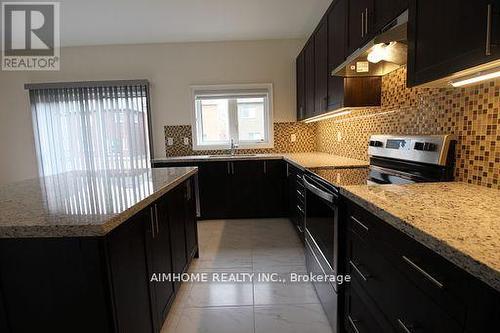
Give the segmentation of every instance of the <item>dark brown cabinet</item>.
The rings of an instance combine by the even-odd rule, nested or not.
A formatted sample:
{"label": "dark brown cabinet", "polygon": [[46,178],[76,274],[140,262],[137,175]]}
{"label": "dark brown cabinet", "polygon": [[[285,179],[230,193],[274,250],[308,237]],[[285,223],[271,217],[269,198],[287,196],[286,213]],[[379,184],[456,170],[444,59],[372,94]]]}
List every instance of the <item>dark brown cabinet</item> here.
{"label": "dark brown cabinet", "polygon": [[346,78],[333,76],[329,78],[329,84],[328,88],[329,94],[329,107],[332,109],[337,109],[347,107],[358,107],[381,106],[381,77],[360,77]]}
{"label": "dark brown cabinet", "polygon": [[315,115],[315,57],[315,49],[314,36],[306,45],[304,50],[305,60],[305,88],[304,92],[305,100],[305,118],[309,118]]}
{"label": "dark brown cabinet", "polygon": [[[346,289],[346,303],[345,326],[348,331],[364,331],[405,332],[409,331],[430,332],[465,332],[481,332],[498,326],[500,294],[445,259],[355,204],[347,202],[344,222],[347,227],[347,256],[345,264],[352,280]],[[389,328],[377,329],[385,325]]]}
{"label": "dark brown cabinet", "polygon": [[303,171],[289,163],[286,164],[286,180],[288,203],[288,216],[290,220],[295,228],[300,239],[304,242],[305,220],[305,191],[302,179],[303,175]]}
{"label": "dark brown cabinet", "polygon": [[348,34],[347,47],[348,53],[351,53],[362,46],[371,36],[373,32],[373,18],[374,0],[349,0],[348,11]]}
{"label": "dark brown cabinet", "polygon": [[[148,253],[148,263],[150,277],[154,274],[169,273],[173,273],[172,266],[172,255],[170,235],[169,210],[168,200],[162,199],[150,207],[152,216],[150,223],[144,222],[146,229],[146,236],[147,246],[150,250]],[[162,282],[151,282],[150,287],[154,321],[157,332],[161,327],[161,325],[165,319],[168,312],[168,307],[175,293],[173,282],[164,281]]]}
{"label": "dark brown cabinet", "polygon": [[500,58],[500,2],[493,0],[445,0],[441,1],[425,0],[412,0],[410,3],[408,33],[409,50],[408,57],[408,86],[415,86],[443,78],[459,71],[495,60]]}
{"label": "dark brown cabinet", "polygon": [[408,8],[408,0],[374,0],[373,31],[378,32],[381,30]]}
{"label": "dark brown cabinet", "polygon": [[329,75],[328,70],[328,22],[326,16],[321,22],[314,35],[315,65],[315,87],[314,91],[315,95],[315,106],[314,115],[322,114],[328,110],[328,100],[327,96],[328,92],[328,87],[327,89]]}
{"label": "dark brown cabinet", "polygon": [[348,0],[338,0],[333,4],[327,17],[328,19],[328,52],[329,74],[338,66],[346,60],[346,42],[347,20],[346,20]]}
{"label": "dark brown cabinet", "polygon": [[114,297],[114,308],[117,327],[117,331],[122,332],[153,332],[153,310],[150,303],[149,282],[149,275],[146,258],[148,254],[144,236],[145,228],[146,225],[151,225],[154,218],[148,210],[139,214],[123,225],[111,233],[107,240],[107,247],[109,252],[109,256],[112,286],[112,290]]}
{"label": "dark brown cabinet", "polygon": [[[168,205],[169,219],[171,232],[170,241],[172,252],[172,268],[173,272],[178,274],[184,272],[188,259],[186,251],[186,239],[185,206],[185,186],[179,186],[168,193],[168,199],[167,201]],[[175,282],[175,287],[176,291],[180,287],[180,283]]]}
{"label": "dark brown cabinet", "polygon": [[304,52],[301,52],[296,60],[296,91],[297,107],[296,105],[297,111],[297,120],[300,121],[305,119],[305,59]]}
{"label": "dark brown cabinet", "polygon": [[205,220],[209,219],[275,217],[282,217],[286,215],[286,197],[284,192],[285,166],[282,160],[237,160],[233,161],[216,161],[189,163],[156,163],[154,167],[199,166],[200,218]]}

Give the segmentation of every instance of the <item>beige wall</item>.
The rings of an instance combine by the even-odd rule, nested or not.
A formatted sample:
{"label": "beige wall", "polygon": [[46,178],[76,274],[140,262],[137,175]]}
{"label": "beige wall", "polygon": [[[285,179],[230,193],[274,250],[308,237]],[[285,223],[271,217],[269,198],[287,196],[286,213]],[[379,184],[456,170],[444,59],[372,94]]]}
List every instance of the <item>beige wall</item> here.
{"label": "beige wall", "polygon": [[0,151],[1,155],[0,176],[0,184],[37,176],[37,170],[33,139],[31,117],[27,93],[23,89],[23,84],[31,82],[131,79],[144,78],[149,79],[152,85],[153,138],[155,145],[154,156],[165,156],[164,125],[190,125],[191,117],[190,85],[245,83],[274,83],[274,122],[295,121],[295,79],[294,60],[303,44],[303,40],[271,40],[267,41],[132,45],[66,48],[61,51],[61,72],[0,72]]}

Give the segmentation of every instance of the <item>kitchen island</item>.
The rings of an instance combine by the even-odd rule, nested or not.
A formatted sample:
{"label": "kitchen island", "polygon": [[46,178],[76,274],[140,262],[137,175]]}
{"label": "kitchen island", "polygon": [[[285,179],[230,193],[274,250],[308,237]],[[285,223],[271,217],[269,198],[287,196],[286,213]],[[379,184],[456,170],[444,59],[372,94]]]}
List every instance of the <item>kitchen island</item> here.
{"label": "kitchen island", "polygon": [[196,219],[197,205],[197,167],[181,167],[122,171],[74,172],[23,181],[0,187],[0,332],[51,331],[56,332],[159,332],[179,286],[178,282],[151,282],[152,273],[180,274],[186,271],[192,259],[198,255]]}

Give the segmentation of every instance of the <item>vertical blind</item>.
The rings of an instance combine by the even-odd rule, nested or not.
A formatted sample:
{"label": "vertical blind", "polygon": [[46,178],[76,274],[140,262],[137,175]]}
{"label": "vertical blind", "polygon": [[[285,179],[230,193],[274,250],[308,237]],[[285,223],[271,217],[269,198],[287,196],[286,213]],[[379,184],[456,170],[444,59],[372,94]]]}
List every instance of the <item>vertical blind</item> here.
{"label": "vertical blind", "polygon": [[35,142],[39,166],[40,176],[47,176],[72,171],[123,170],[140,169],[149,167],[151,153],[149,119],[149,86],[147,81],[126,81],[114,82],[108,82],[53,84],[35,84],[26,86],[29,91],[32,111]]}

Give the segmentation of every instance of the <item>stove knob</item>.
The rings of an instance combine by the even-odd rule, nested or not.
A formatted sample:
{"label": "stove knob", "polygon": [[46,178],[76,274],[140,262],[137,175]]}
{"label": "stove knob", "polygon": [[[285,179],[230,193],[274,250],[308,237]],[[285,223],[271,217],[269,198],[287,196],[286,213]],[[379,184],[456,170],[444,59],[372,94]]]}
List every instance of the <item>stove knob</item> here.
{"label": "stove knob", "polygon": [[430,152],[435,151],[437,147],[436,144],[432,143],[424,142],[416,142],[414,148],[416,150],[421,151],[425,151]]}
{"label": "stove knob", "polygon": [[437,147],[436,144],[432,143],[426,143],[428,142],[424,143],[424,145],[423,150],[426,151],[430,152],[435,151]]}
{"label": "stove knob", "polygon": [[369,145],[369,146],[374,147],[383,147],[383,142],[375,140],[370,140]]}

